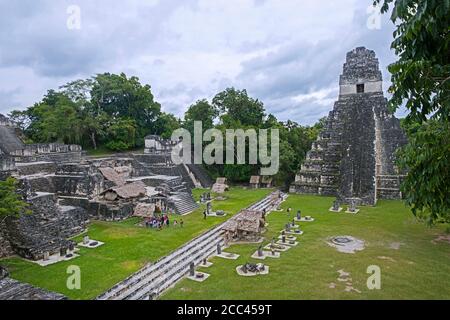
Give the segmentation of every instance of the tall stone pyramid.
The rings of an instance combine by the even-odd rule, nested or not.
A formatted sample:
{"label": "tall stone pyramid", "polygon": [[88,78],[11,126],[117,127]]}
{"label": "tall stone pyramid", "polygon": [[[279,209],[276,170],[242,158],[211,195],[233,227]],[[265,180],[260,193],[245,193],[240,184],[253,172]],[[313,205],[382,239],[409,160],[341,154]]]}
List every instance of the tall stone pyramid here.
{"label": "tall stone pyramid", "polygon": [[347,53],[346,61],[343,68],[343,73],[340,77],[340,90],[339,97],[329,115],[324,128],[308,153],[305,161],[291,186],[290,191],[296,193],[313,194],[335,196],[343,203],[354,201],[358,204],[375,205],[378,199],[397,199],[402,197],[399,187],[403,177],[395,166],[395,152],[398,148],[406,143],[406,138],[400,126],[400,121],[389,112],[382,88],[382,74],[379,68],[379,63],[374,52],[363,47],[359,47]]}

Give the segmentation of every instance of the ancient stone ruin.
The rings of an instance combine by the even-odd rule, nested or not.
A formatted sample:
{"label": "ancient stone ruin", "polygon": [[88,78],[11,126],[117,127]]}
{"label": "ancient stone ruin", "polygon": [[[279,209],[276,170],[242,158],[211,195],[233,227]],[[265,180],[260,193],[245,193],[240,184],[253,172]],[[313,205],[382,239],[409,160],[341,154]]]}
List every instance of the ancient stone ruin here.
{"label": "ancient stone ruin", "polygon": [[[0,114],[0,179],[12,176],[18,180],[21,194],[24,200],[29,203],[29,214],[23,214],[18,217],[11,217],[0,221],[0,258],[16,254],[25,258],[38,261],[45,260],[50,256],[71,251],[76,244],[68,239],[85,231],[90,220],[116,221],[128,218],[134,214],[147,217],[155,212],[168,212],[183,215],[189,213],[199,207],[192,196],[191,189],[198,184],[203,187],[209,187],[208,181],[202,186],[203,179],[198,177],[183,164],[177,165],[171,161],[170,147],[173,143],[155,136],[150,136],[152,140],[160,142],[153,147],[147,140],[145,153],[95,158],[85,156],[80,145],[46,144],[25,145],[20,138],[20,130],[7,118]],[[202,171],[202,167],[196,167],[196,172]]]}
{"label": "ancient stone ruin", "polygon": [[223,177],[218,177],[220,178],[217,178],[211,189],[212,192],[219,193],[219,194],[223,193],[228,190],[229,190],[229,186],[227,184],[227,179]]}
{"label": "ancient stone ruin", "polygon": [[358,204],[375,205],[378,199],[397,199],[402,197],[399,187],[403,177],[395,165],[395,153],[398,148],[406,143],[406,138],[400,127],[400,122],[388,111],[387,100],[383,95],[382,84],[382,76],[377,59],[374,52],[363,47],[359,47],[349,52],[340,79],[340,92],[339,97],[328,117],[325,127],[319,135],[300,170],[290,188],[290,192],[335,196],[343,203],[350,203],[352,199]]}
{"label": "ancient stone ruin", "polygon": [[265,231],[265,218],[264,211],[260,210],[243,210],[240,214],[234,217],[229,220],[223,225],[223,230],[227,232],[225,236],[229,241],[236,242],[257,242],[261,240],[262,233]]}

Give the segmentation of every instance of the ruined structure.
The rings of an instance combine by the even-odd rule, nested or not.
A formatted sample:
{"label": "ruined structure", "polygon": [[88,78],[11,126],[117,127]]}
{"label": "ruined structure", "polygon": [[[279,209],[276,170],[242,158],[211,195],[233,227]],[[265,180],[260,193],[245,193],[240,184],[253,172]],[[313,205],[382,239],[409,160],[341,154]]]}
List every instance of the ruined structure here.
{"label": "ruined structure", "polygon": [[256,242],[260,240],[262,234],[265,230],[265,215],[263,211],[259,210],[243,210],[237,215],[229,220],[224,224],[222,229],[227,233],[225,237],[235,242],[245,241],[246,242]]}
{"label": "ruined structure", "polygon": [[260,176],[251,176],[250,179],[249,183],[250,187],[256,189],[260,187]]}
{"label": "ruined structure", "polygon": [[406,138],[400,127],[399,121],[388,111],[387,100],[383,95],[382,86],[382,76],[377,59],[374,52],[363,47],[359,47],[348,53],[340,80],[340,92],[339,97],[328,117],[325,127],[319,135],[300,170],[290,188],[290,192],[337,196],[340,202],[348,203],[355,200],[358,204],[375,205],[378,199],[397,199],[402,197],[399,188],[403,176],[398,171],[395,165],[395,152],[398,148],[406,143]]}
{"label": "ruined structure", "polygon": [[96,158],[85,157],[80,146],[59,144],[43,144],[25,145],[20,138],[20,130],[6,117],[0,115],[0,179],[12,176],[19,181],[20,193],[25,201],[29,203],[29,214],[24,213],[17,217],[9,217],[0,221],[0,258],[14,254],[33,260],[44,260],[49,256],[56,254],[63,254],[74,247],[75,243],[68,239],[85,231],[90,220],[116,221],[128,218],[135,213],[137,206],[141,205],[137,213],[141,215],[147,215],[154,211],[141,208],[152,208],[182,215],[192,212],[199,206],[192,197],[191,189],[200,183],[186,165],[175,165],[171,160],[170,147],[174,144],[155,136],[151,138],[158,142],[153,145],[147,144],[146,153]]}
{"label": "ruined structure", "polygon": [[249,183],[249,185],[250,187],[255,189],[262,188],[272,188],[273,178],[272,176],[266,176],[262,175],[264,176],[251,176]]}
{"label": "ruined structure", "polygon": [[227,184],[227,179],[224,177],[218,177],[215,182],[211,189],[212,192],[219,193],[223,193],[229,189],[229,187]]}

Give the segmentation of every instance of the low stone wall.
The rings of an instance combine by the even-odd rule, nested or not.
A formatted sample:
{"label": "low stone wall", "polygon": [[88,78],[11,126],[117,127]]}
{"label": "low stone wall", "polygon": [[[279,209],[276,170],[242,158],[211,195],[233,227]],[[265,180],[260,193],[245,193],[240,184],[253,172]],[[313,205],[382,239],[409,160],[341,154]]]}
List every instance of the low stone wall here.
{"label": "low stone wall", "polygon": [[94,220],[107,221],[120,221],[128,218],[132,216],[134,212],[135,203],[118,203],[115,205],[106,202],[102,202],[80,197],[60,197],[60,204],[67,206],[71,206],[80,207],[84,209],[87,213],[90,219]]}
{"label": "low stone wall", "polygon": [[15,159],[12,157],[5,155],[0,155],[0,171],[10,171],[15,170]]}
{"label": "low stone wall", "polygon": [[54,162],[35,162],[31,163],[18,163],[16,168],[19,174],[24,176],[29,175],[33,175],[43,173],[55,173],[57,166],[58,165]]}
{"label": "low stone wall", "polygon": [[29,182],[31,187],[31,191],[36,192],[44,192],[55,193],[64,196],[73,196],[88,197],[92,198],[101,194],[105,190],[113,186],[113,182],[105,180],[103,176],[96,167],[88,165],[70,164],[62,164],[57,166],[56,173],[50,174],[43,173],[30,177],[25,177]]}
{"label": "low stone wall", "polygon": [[82,152],[70,152],[66,153],[57,153],[37,154],[29,156],[15,156],[16,163],[17,162],[33,162],[48,161],[57,163],[80,162],[82,158]]}
{"label": "low stone wall", "polygon": [[124,220],[132,216],[134,212],[134,203],[126,203],[115,205],[110,205],[106,203],[96,202],[91,201],[87,210],[91,219],[103,221],[119,221]]}
{"label": "low stone wall", "polygon": [[11,156],[15,157],[15,162],[29,162],[48,161],[60,163],[67,162],[77,162],[81,161],[82,157],[82,150],[81,146],[77,145],[70,145],[51,143],[53,144],[37,144],[27,145],[22,149],[16,150],[11,153]]}
{"label": "low stone wall", "polygon": [[77,145],[69,145],[53,143],[48,144],[34,144],[26,145],[24,149],[14,151],[11,155],[22,157],[32,156],[40,154],[61,153],[77,152],[81,152],[82,150],[81,146]]}

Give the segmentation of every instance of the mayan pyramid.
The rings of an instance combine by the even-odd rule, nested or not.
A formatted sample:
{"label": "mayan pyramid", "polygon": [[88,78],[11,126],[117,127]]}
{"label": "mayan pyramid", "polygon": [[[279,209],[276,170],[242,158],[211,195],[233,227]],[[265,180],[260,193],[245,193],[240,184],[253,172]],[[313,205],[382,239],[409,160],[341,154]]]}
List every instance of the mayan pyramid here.
{"label": "mayan pyramid", "polygon": [[382,74],[379,68],[379,63],[374,52],[363,47],[358,47],[347,54],[346,60],[340,80],[340,90],[339,97],[329,115],[324,128],[308,153],[305,161],[290,188],[290,192],[335,196],[343,203],[354,201],[359,204],[375,205],[378,199],[397,199],[402,197],[399,188],[403,176],[399,174],[395,164],[395,153],[398,148],[406,143],[405,135],[401,129],[399,120],[388,110],[387,101],[383,94],[382,85]]}

